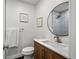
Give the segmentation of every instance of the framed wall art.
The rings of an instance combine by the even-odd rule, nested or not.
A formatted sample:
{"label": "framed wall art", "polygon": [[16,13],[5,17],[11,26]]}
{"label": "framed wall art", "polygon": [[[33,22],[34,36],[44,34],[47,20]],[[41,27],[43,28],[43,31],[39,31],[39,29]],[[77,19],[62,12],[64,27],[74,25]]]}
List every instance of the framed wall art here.
{"label": "framed wall art", "polygon": [[18,18],[20,18],[20,22],[24,23],[28,23],[29,21],[29,15],[25,13],[20,13],[20,17]]}
{"label": "framed wall art", "polygon": [[37,27],[42,27],[43,25],[43,17],[40,17],[36,19],[36,23]]}

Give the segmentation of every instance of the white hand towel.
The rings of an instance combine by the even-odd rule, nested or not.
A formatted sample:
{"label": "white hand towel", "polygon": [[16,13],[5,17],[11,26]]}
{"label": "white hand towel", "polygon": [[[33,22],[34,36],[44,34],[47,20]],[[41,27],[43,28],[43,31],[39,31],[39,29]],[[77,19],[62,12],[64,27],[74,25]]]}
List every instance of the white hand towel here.
{"label": "white hand towel", "polygon": [[18,47],[18,39],[19,41],[18,36],[19,36],[18,32],[19,34],[18,29],[14,28],[9,28],[7,31],[7,41],[6,39],[8,46],[9,44],[9,48],[14,47]]}

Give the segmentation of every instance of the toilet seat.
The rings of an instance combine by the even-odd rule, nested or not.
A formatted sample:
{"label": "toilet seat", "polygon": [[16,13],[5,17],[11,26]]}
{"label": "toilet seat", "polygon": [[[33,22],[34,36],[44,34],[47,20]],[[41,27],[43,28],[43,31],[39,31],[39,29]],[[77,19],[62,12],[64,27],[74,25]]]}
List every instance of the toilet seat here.
{"label": "toilet seat", "polygon": [[25,55],[29,55],[33,54],[34,50],[34,48],[32,47],[25,47],[24,49],[23,47],[22,54]]}

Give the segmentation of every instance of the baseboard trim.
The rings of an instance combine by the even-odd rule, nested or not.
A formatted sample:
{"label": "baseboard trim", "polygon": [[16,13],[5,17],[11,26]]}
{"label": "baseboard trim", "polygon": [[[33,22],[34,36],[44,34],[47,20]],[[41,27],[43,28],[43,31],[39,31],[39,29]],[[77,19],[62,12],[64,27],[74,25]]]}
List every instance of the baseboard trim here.
{"label": "baseboard trim", "polygon": [[20,53],[10,56],[7,56],[8,59],[13,59],[18,58],[24,56]]}

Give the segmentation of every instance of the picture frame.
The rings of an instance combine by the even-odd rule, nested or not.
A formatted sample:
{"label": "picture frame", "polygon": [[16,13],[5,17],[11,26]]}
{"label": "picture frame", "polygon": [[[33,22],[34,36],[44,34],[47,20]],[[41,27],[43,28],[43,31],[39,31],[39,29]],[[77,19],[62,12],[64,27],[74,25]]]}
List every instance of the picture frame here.
{"label": "picture frame", "polygon": [[24,23],[28,23],[29,21],[29,15],[26,13],[20,13],[19,17],[20,15],[19,19],[20,17],[20,22]]}
{"label": "picture frame", "polygon": [[38,27],[43,27],[43,17],[40,17],[36,19],[37,28]]}

